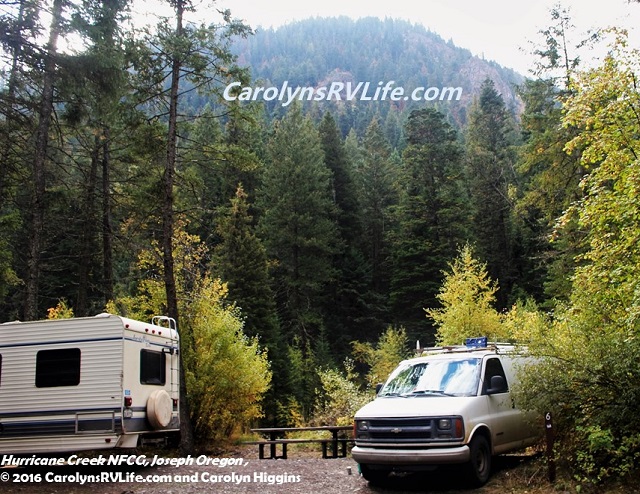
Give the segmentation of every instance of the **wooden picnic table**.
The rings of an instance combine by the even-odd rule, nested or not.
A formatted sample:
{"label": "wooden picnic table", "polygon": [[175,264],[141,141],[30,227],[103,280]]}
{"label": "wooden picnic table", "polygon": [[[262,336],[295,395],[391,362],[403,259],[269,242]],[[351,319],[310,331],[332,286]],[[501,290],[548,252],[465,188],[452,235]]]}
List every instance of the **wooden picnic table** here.
{"label": "wooden picnic table", "polygon": [[[308,443],[319,442],[322,446],[323,458],[336,458],[346,456],[346,444],[350,439],[346,437],[339,437],[340,432],[351,431],[353,426],[344,426],[330,425],[328,426],[294,427],[272,427],[251,429],[251,432],[257,433],[264,436],[268,436],[268,440],[250,442],[250,444],[259,444],[259,458],[264,460],[264,445],[270,445],[270,454],[269,458],[274,459],[278,458],[287,459],[287,444],[296,443]],[[282,437],[289,432],[303,432],[306,431],[327,431],[331,433],[331,438],[321,439],[289,439]],[[279,443],[282,447],[282,455],[277,455],[276,447]],[[331,454],[329,454],[328,449],[329,443],[331,446]]]}

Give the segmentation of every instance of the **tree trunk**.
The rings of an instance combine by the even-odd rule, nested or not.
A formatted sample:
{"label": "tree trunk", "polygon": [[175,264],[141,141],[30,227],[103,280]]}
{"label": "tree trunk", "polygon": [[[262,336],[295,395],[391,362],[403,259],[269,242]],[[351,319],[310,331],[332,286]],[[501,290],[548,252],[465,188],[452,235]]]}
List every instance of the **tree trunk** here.
{"label": "tree trunk", "polygon": [[[5,100],[8,102],[5,117],[6,121],[3,131],[3,141],[2,152],[0,160],[0,211],[5,201],[5,180],[8,175],[9,159],[13,139],[11,135],[14,128],[16,116],[15,113],[19,66],[21,60],[22,50],[22,42],[17,42],[13,48],[11,67],[9,73]],[[22,34],[22,27],[24,16],[25,4],[24,0],[21,0],[20,4],[17,21],[12,31],[12,35],[15,40],[21,40]]]}
{"label": "tree trunk", "polygon": [[[173,53],[170,94],[167,151],[164,179],[163,224],[163,254],[165,285],[168,315],[178,322],[179,316],[176,285],[175,281],[173,251],[173,231],[174,227],[173,208],[173,193],[175,166],[177,158],[177,129],[180,74],[182,62],[180,53]],[[184,454],[190,454],[194,448],[194,438],[187,398],[187,393],[183,359],[180,359],[180,387],[181,449]],[[183,15],[185,4],[184,0],[179,0],[175,2],[176,20],[176,29],[175,34],[178,39],[183,36]]]}
{"label": "tree trunk", "polygon": [[114,299],[113,286],[113,258],[112,251],[113,235],[111,219],[110,169],[110,130],[108,126],[103,129],[102,176],[102,240],[103,262],[103,286],[104,302],[106,303]]}
{"label": "tree trunk", "polygon": [[45,169],[49,138],[49,131],[53,109],[53,103],[57,48],[57,44],[62,28],[62,22],[63,0],[54,0],[50,34],[46,49],[42,97],[40,105],[38,126],[36,132],[34,147],[35,153],[33,161],[32,178],[31,219],[30,223],[31,233],[29,241],[24,309],[24,320],[35,320],[38,315],[38,295],[45,209],[45,196],[46,184]]}
{"label": "tree trunk", "polygon": [[82,213],[83,217],[81,224],[80,241],[80,253],[78,263],[78,292],[75,310],[76,315],[80,317],[87,316],[89,307],[89,282],[91,267],[92,254],[94,250],[94,230],[96,222],[95,209],[97,176],[98,164],[102,147],[101,142],[101,137],[98,133],[94,139],[94,144],[91,156],[89,175],[87,179],[83,209]]}

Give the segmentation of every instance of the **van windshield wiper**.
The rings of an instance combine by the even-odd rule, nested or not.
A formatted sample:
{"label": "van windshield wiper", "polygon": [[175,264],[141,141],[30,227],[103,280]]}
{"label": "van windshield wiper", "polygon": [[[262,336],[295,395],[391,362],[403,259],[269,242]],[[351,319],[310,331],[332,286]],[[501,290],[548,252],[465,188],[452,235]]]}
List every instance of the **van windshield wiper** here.
{"label": "van windshield wiper", "polygon": [[448,393],[445,392],[441,390],[414,390],[414,391],[405,395],[406,396],[432,395],[443,396],[455,396],[455,395]]}

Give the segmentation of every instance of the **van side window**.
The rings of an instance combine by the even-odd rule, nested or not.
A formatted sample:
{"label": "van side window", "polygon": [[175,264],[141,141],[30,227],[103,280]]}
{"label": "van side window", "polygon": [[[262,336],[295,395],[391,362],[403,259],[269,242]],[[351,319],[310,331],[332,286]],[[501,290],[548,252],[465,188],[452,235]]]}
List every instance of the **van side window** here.
{"label": "van side window", "polygon": [[166,381],[166,375],[165,354],[161,352],[142,349],[140,355],[140,384],[164,385]]}
{"label": "van side window", "polygon": [[486,394],[487,389],[491,388],[491,378],[495,376],[501,376],[504,380],[504,384],[505,386],[503,392],[508,392],[509,389],[505,373],[502,365],[500,359],[496,358],[490,358],[486,361],[485,374],[483,384],[483,389],[482,393]]}
{"label": "van side window", "polygon": [[80,381],[81,352],[79,348],[65,348],[67,349],[44,350],[38,351],[36,355],[36,372],[35,385],[39,388],[70,386],[77,386]]}

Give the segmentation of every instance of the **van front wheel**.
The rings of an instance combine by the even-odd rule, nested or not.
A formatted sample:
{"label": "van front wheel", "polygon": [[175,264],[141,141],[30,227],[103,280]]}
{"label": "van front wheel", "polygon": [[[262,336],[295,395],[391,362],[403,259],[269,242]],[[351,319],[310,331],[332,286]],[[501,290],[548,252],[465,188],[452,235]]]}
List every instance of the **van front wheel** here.
{"label": "van front wheel", "polygon": [[488,481],[491,471],[491,463],[492,457],[489,443],[485,436],[481,435],[477,435],[472,440],[470,444],[470,460],[466,467],[467,471],[467,478],[470,484],[475,487],[479,487],[483,485]]}

